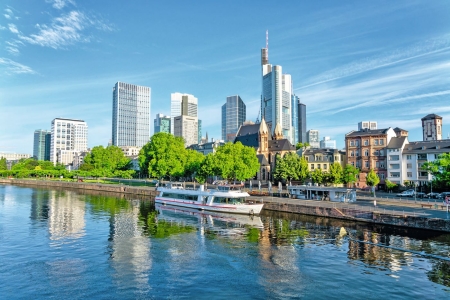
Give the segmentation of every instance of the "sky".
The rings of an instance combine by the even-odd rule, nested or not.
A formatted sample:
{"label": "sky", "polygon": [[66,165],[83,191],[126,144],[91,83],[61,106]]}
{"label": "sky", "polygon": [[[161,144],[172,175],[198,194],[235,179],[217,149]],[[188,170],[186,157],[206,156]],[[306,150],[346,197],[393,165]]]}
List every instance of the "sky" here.
{"label": "sky", "polygon": [[247,120],[255,121],[259,115],[261,88],[260,49],[265,47],[267,29],[269,33],[269,63],[282,66],[283,73],[291,74],[295,93],[307,107],[307,128],[320,130],[320,139],[327,135],[336,140],[338,148],[344,148],[345,134],[356,129],[358,121],[378,121],[378,128],[398,127],[409,130],[409,141],[421,141],[421,118],[433,112],[443,118],[443,139],[450,135],[450,0],[418,1],[305,1],[230,0],[226,1],[176,0],[156,1],[7,0],[0,3],[0,152],[32,153],[34,129],[51,129],[51,121],[56,117],[85,120],[89,127],[88,146],[107,145],[112,133],[112,87],[118,81],[151,87],[151,124],[157,113],[170,114],[170,94],[177,92],[193,94],[199,101],[199,117],[202,121],[203,137],[221,139],[221,108],[227,96],[240,95],[247,107]]}

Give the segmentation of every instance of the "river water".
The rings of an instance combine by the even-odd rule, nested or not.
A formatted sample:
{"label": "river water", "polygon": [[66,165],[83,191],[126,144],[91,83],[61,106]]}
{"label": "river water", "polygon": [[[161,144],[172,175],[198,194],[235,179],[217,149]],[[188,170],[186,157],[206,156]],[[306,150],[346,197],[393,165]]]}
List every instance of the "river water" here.
{"label": "river water", "polygon": [[155,205],[153,201],[131,197],[62,190],[38,189],[0,185],[0,299],[231,299],[387,299],[450,299],[450,234],[387,227],[329,219],[264,211],[260,217],[207,214]]}

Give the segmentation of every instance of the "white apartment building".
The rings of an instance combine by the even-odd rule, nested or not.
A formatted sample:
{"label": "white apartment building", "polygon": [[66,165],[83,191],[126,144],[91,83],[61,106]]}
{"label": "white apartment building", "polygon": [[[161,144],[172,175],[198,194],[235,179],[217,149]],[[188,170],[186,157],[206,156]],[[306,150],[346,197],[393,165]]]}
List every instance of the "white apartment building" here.
{"label": "white apartment building", "polygon": [[8,161],[17,161],[21,159],[26,159],[31,157],[31,154],[22,154],[14,153],[4,152],[0,152],[0,158],[4,158]]}
{"label": "white apartment building", "polygon": [[129,158],[138,156],[140,151],[142,148],[143,147],[125,146],[121,146],[123,147],[119,147],[127,158],[128,156]]}
{"label": "white apartment building", "polygon": [[72,164],[76,152],[87,151],[88,127],[87,123],[82,120],[58,118],[56,118],[52,121],[51,130],[51,138],[50,159],[54,164],[59,163],[66,165]]}
{"label": "white apartment building", "polygon": [[194,144],[198,144],[198,117],[192,117],[184,115],[174,117],[174,136],[178,136],[183,138],[185,142],[185,147],[187,147]]}
{"label": "white apartment building", "polygon": [[121,82],[117,82],[113,88],[113,107],[112,130],[112,144],[116,146],[131,146],[142,147],[149,141],[150,135],[150,114],[151,92],[150,87],[140,86]]}

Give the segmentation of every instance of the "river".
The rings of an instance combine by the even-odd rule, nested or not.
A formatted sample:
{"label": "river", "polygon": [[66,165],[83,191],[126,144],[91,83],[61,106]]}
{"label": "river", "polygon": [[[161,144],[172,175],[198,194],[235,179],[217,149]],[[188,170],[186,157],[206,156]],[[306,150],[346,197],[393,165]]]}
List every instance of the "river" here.
{"label": "river", "polygon": [[450,234],[416,230],[265,211],[258,217],[208,214],[155,205],[153,201],[129,196],[65,190],[39,189],[4,185],[0,185],[0,299],[231,299],[411,299],[450,299]]}

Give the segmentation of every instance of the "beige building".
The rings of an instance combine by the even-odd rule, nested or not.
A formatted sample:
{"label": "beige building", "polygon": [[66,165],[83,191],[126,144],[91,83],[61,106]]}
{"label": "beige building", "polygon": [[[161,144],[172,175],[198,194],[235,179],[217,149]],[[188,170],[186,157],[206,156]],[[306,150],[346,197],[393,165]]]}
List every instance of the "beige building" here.
{"label": "beige building", "polygon": [[346,161],[346,155],[345,151],[341,150],[333,149],[324,149],[308,148],[298,153],[302,156],[308,161],[308,167],[309,171],[313,171],[316,169],[321,169],[322,171],[329,172],[330,167],[333,163],[338,162],[344,169]]}
{"label": "beige building", "polygon": [[178,136],[183,138],[185,142],[185,147],[187,147],[194,144],[198,144],[198,118],[185,115],[181,115],[174,118],[174,136]]}
{"label": "beige building", "polygon": [[396,137],[396,133],[391,127],[383,129],[364,129],[357,131],[352,131],[345,136],[347,159],[347,164],[353,165],[360,170],[359,178],[355,185],[360,188],[366,188],[366,177],[369,171],[373,169],[380,179],[380,188],[384,186],[387,175],[387,159],[386,146],[390,143],[391,138]]}

